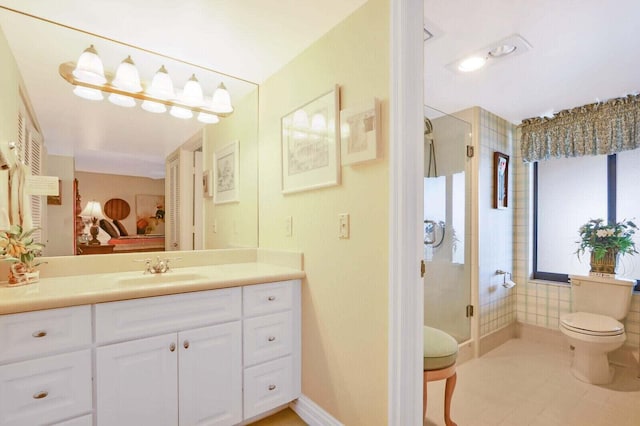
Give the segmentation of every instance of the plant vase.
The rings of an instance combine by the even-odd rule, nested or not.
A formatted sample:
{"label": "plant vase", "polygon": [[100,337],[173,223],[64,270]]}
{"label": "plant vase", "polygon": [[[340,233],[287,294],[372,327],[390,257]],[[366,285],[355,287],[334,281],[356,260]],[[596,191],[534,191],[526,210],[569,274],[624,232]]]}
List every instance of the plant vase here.
{"label": "plant vase", "polygon": [[602,258],[598,259],[597,258],[595,251],[591,252],[590,262],[591,268],[590,272],[600,273],[607,274],[615,275],[616,262],[618,254],[618,251],[614,249],[607,249],[607,250]]}
{"label": "plant vase", "polygon": [[40,277],[40,271],[36,270],[29,272],[25,272],[17,268],[10,268],[9,272],[8,281],[8,286],[19,286],[38,282]]}

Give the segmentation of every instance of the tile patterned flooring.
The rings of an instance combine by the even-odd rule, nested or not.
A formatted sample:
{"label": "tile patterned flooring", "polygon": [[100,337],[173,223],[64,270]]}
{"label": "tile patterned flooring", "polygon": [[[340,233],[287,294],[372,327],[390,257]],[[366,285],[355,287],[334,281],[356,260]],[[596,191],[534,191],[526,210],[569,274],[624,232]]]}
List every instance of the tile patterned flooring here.
{"label": "tile patterned flooring", "polygon": [[[469,361],[458,366],[458,378],[452,404],[452,419],[460,426],[573,426],[640,426],[640,380],[637,376],[638,368],[637,353],[621,359],[628,367],[616,366],[615,380],[611,385],[596,386],[583,383],[574,378],[569,371],[570,353],[564,345],[537,342],[525,339],[512,339],[480,358]],[[443,415],[444,381],[430,382],[428,389],[429,405],[425,426],[444,426]],[[256,426],[303,426],[307,425],[292,410],[286,409],[251,425]]]}
{"label": "tile patterned flooring", "polygon": [[[464,363],[457,368],[458,378],[452,402],[452,419],[460,426],[519,426],[523,425],[542,426],[566,425],[587,426],[640,426],[640,380],[637,376],[638,370],[637,354],[628,353],[624,362],[628,367],[616,366],[616,375],[613,383],[605,386],[596,386],[580,382],[572,376],[569,369],[571,353],[564,345],[541,343],[523,339],[512,339],[482,357]],[[430,382],[428,389],[429,402],[426,426],[444,425],[443,415],[444,381]]]}

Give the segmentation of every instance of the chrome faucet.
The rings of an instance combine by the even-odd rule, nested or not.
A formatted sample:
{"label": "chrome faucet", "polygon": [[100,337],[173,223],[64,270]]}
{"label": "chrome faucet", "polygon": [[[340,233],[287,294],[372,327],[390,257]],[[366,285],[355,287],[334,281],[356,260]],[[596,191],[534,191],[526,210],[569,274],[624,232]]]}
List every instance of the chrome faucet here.
{"label": "chrome faucet", "polygon": [[151,264],[152,260],[148,258],[144,260],[145,264],[145,273],[157,274],[164,273],[169,271],[169,264],[170,258],[161,259],[158,255],[155,264]]}

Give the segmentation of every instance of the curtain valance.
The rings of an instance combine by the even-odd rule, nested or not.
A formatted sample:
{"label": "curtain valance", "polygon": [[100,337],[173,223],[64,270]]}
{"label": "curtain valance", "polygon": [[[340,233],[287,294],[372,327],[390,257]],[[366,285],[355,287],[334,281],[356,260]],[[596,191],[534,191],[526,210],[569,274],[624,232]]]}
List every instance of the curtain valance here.
{"label": "curtain valance", "polygon": [[521,127],[522,134],[521,141],[521,150],[524,163],[548,159],[554,157],[577,157],[587,155],[607,155],[640,147],[640,95],[630,95],[625,97],[613,99],[602,103],[596,103],[561,111],[552,118],[532,118],[523,120]]}

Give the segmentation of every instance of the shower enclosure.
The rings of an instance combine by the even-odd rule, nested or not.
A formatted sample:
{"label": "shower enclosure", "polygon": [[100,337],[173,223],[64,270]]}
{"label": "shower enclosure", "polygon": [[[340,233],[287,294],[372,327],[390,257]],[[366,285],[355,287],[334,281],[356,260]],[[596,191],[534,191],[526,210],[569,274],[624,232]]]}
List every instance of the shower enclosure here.
{"label": "shower enclosure", "polygon": [[470,229],[469,174],[466,169],[468,164],[467,145],[471,145],[471,124],[457,117],[443,113],[425,105],[424,112],[425,121],[424,148],[424,257],[426,265],[426,272],[424,277],[425,313],[424,324],[444,331],[455,337],[459,344],[470,339],[471,323],[471,294],[470,247],[469,239]]}

